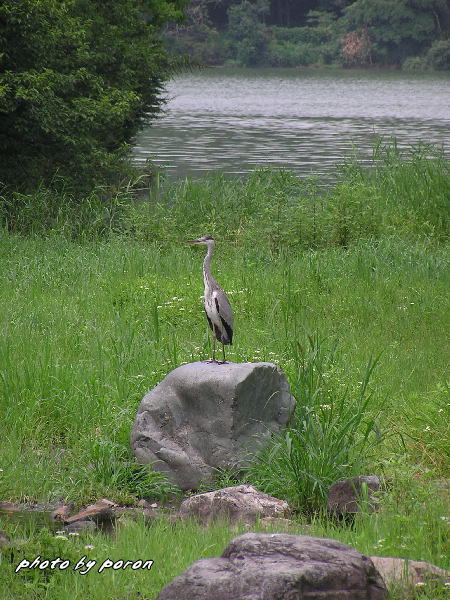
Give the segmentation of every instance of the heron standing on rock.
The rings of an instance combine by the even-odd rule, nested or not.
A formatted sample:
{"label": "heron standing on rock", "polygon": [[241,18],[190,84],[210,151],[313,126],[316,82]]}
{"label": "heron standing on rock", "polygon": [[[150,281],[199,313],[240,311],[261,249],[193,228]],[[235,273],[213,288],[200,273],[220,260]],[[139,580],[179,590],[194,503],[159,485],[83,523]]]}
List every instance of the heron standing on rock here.
{"label": "heron standing on rock", "polygon": [[222,344],[223,358],[223,363],[226,363],[224,346],[232,344],[233,330],[233,316],[232,309],[228,300],[227,296],[212,276],[210,266],[215,246],[215,240],[209,236],[205,236],[194,240],[186,240],[190,244],[201,244],[207,246],[207,253],[203,265],[204,287],[204,306],[207,319],[213,335],[213,356],[212,361],[217,362],[215,356],[215,342],[216,338]]}

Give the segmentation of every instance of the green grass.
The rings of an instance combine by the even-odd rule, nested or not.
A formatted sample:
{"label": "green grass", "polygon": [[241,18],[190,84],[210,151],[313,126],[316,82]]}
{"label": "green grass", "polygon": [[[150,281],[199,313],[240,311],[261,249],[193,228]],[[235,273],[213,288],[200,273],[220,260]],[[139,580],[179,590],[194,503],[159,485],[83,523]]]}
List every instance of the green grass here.
{"label": "green grass", "polygon": [[[162,587],[196,560],[220,555],[229,541],[235,536],[248,530],[243,525],[233,529],[226,523],[213,523],[206,528],[189,521],[173,524],[162,518],[150,525],[121,518],[113,536],[101,534],[78,536],[65,535],[65,539],[47,530],[19,529],[11,524],[7,530],[12,535],[25,537],[18,546],[0,554],[0,580],[3,584],[2,600],[25,598],[29,600],[55,600],[92,598],[96,600],[154,600]],[[437,496],[431,505],[427,494],[405,476],[400,479],[397,494],[386,500],[381,511],[375,515],[362,514],[357,517],[353,527],[343,526],[321,518],[315,518],[310,524],[300,516],[292,524],[266,528],[257,523],[251,531],[277,531],[338,539],[368,555],[412,557],[449,567],[446,545],[447,525],[441,517],[446,514],[444,501]],[[30,562],[37,556],[50,559],[60,557],[71,562],[65,571],[20,570],[18,574],[13,572],[24,558]],[[154,560],[151,571],[108,570],[98,574],[98,568],[106,558],[113,560]],[[426,585],[415,597],[421,600],[433,598],[445,600],[446,592],[442,583]],[[72,569],[83,556],[97,564],[84,576]],[[401,600],[412,597],[400,589],[390,594],[390,600]]]}
{"label": "green grass", "polygon": [[[102,451],[127,461],[130,429],[140,398],[171,369],[184,362],[208,358],[210,341],[200,299],[202,294],[201,263],[203,254],[178,244],[166,249],[122,238],[82,245],[61,239],[25,239],[5,234],[0,241],[2,282],[1,400],[3,440],[0,453],[2,495],[15,499],[68,497],[84,501],[112,492],[102,472]],[[309,252],[300,252],[272,257],[255,247],[250,256],[233,247],[218,244],[215,266],[216,276],[230,296],[236,315],[236,342],[228,356],[234,361],[271,360],[284,368],[301,406],[305,389],[299,381],[295,345],[306,340],[306,332],[317,332],[339,344],[326,373],[331,388],[356,393],[369,358],[383,352],[370,383],[379,401],[386,398],[380,425],[406,437],[410,434],[422,444],[430,432],[420,432],[413,414],[420,396],[420,410],[432,410],[446,371],[446,266],[445,249],[387,239],[382,242],[362,242],[345,251],[335,248]],[[439,419],[429,427],[441,428]]]}
{"label": "green grass", "polygon": [[[296,529],[339,539],[365,552],[425,559],[448,568],[444,547],[445,499],[433,489],[435,479],[448,478],[449,407],[447,378],[448,350],[448,251],[444,244],[449,191],[448,166],[441,155],[414,149],[406,161],[394,148],[376,149],[372,169],[364,172],[355,161],[346,166],[336,187],[321,191],[314,182],[304,182],[287,173],[257,172],[246,181],[217,178],[162,186],[152,192],[151,203],[131,205],[118,197],[119,212],[107,218],[92,197],[83,209],[83,227],[71,223],[73,206],[55,216],[53,195],[43,224],[30,198],[20,200],[27,209],[15,215],[13,199],[7,207],[11,217],[0,234],[0,499],[15,501],[69,500],[81,506],[104,496],[125,504],[141,497],[163,501],[173,490],[163,477],[130,462],[129,435],[142,396],[178,364],[210,357],[210,339],[201,304],[203,251],[183,245],[182,240],[207,233],[218,238],[213,271],[230,298],[235,314],[235,342],[226,355],[231,361],[273,361],[285,371],[298,402],[295,423],[278,448],[274,444],[270,461],[261,459],[246,478],[287,499],[300,511]],[[194,525],[155,524],[150,533],[133,524],[124,524],[113,539],[96,535],[86,541],[75,538],[55,542],[50,534],[16,531],[11,523],[0,524],[16,537],[29,537],[24,552],[45,553],[56,543],[95,545],[98,559],[105,554],[154,558],[156,567],[149,574],[122,573],[83,577],[65,572],[53,574],[32,592],[25,577],[13,576],[4,555],[7,598],[138,598],[154,598],[162,585],[198,557],[218,555],[234,533],[222,524],[202,532],[202,548]],[[383,498],[380,514],[359,516],[353,528],[333,524],[319,515],[326,492],[333,480],[362,471],[383,474],[395,482]],[[234,474],[221,473],[219,479],[233,481]],[[41,190],[38,202],[47,202]]]}

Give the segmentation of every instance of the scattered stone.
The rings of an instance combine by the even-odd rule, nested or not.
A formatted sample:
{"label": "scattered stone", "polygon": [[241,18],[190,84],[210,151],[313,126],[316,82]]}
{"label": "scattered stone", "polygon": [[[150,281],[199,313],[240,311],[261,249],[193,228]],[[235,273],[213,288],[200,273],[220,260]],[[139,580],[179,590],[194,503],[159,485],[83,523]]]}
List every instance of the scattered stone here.
{"label": "scattered stone", "polygon": [[[366,476],[361,475],[336,482],[330,488],[328,494],[327,507],[329,514],[339,517],[354,514],[360,511],[361,502],[367,500],[367,510],[378,510],[378,500],[374,497],[374,492],[378,492],[380,488],[380,481],[378,477],[374,475]],[[367,497],[364,493],[364,486],[367,490]]]}
{"label": "scattered stone", "polygon": [[9,502],[5,501],[0,501],[0,512],[7,513],[20,512],[21,510],[19,507]]}
{"label": "scattered stone", "polygon": [[155,470],[166,473],[174,484],[184,490],[197,489],[202,482],[212,483],[214,469],[238,469],[248,464],[248,457],[266,445],[273,433],[279,433],[287,424],[295,407],[295,400],[291,394],[288,382],[282,371],[272,363],[221,363],[195,362],[178,367],[166,376],[163,381],[147,394],[141,402],[134,423],[131,436],[132,453],[140,463],[151,463]]}
{"label": "scattered stone", "polygon": [[394,584],[395,585],[412,587],[429,581],[446,582],[450,582],[450,572],[442,569],[430,563],[423,561],[415,561],[401,558],[370,556],[372,561],[389,588]]}
{"label": "scattered stone", "polygon": [[334,540],[279,533],[246,533],[235,538],[230,542],[220,557],[197,561],[163,588],[157,600],[177,600],[184,598],[192,600],[295,600],[384,600],[387,595],[386,586],[370,559],[352,548]]}
{"label": "scattered stone", "polygon": [[111,521],[115,518],[113,509],[116,505],[115,503],[106,499],[102,499],[96,503],[87,507],[76,514],[65,519],[65,523],[70,524],[79,521],[90,520],[99,523],[107,521]]}
{"label": "scattered stone", "polygon": [[63,504],[58,506],[50,513],[50,518],[55,521],[65,521],[69,516],[73,508],[73,506],[68,504]]}
{"label": "scattered stone", "polygon": [[195,495],[185,499],[180,506],[180,515],[184,517],[196,517],[202,524],[207,525],[215,518],[228,518],[234,526],[239,521],[249,524],[254,524],[257,518],[270,517],[285,517],[289,512],[289,505],[285,501],[274,498],[260,491],[249,485],[240,485]]}

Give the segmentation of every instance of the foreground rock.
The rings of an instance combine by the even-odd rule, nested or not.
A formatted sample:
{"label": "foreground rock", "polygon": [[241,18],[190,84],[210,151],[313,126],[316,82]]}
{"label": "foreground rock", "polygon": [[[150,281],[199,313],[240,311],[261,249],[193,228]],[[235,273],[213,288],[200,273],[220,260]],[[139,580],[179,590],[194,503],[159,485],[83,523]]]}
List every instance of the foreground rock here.
{"label": "foreground rock", "polygon": [[165,586],[158,596],[158,600],[229,600],[381,600],[388,596],[385,584],[370,559],[353,549],[335,540],[285,534],[246,533],[233,539],[219,558],[199,560]]}
{"label": "foreground rock", "polygon": [[246,465],[248,456],[267,444],[272,433],[278,433],[285,427],[294,409],[295,401],[290,392],[289,384],[281,370],[271,363],[232,363],[222,364],[198,362],[178,367],[166,376],[164,380],[144,397],[138,409],[131,436],[132,452],[140,463],[153,463],[154,469],[166,473],[173,482],[183,490],[197,489],[202,481],[211,481],[214,468],[234,469]]}
{"label": "foreground rock", "polygon": [[115,517],[114,511],[115,503],[107,499],[103,499],[87,507],[74,515],[64,518],[65,524],[72,524],[76,522],[87,521],[92,521],[96,523],[111,522]]}
{"label": "foreground rock", "polygon": [[284,501],[270,496],[249,485],[241,485],[239,486],[229,487],[214,491],[196,495],[185,499],[182,503],[180,509],[180,515],[184,517],[195,517],[204,525],[208,525],[213,518],[228,518],[233,525],[240,521],[247,524],[254,524],[257,518],[285,518],[289,513],[289,505]]}
{"label": "foreground rock", "polygon": [[423,583],[433,581],[445,583],[450,583],[450,573],[430,563],[423,561],[416,561],[398,558],[371,556],[370,558],[381,575],[389,588],[394,584],[401,587],[414,587]]}
{"label": "foreground rock", "polygon": [[380,490],[380,481],[378,477],[374,475],[366,476],[361,475],[339,481],[331,486],[328,493],[327,506],[329,514],[340,517],[353,514],[359,512],[362,501],[366,509],[375,511],[378,507],[378,502],[374,494]]}

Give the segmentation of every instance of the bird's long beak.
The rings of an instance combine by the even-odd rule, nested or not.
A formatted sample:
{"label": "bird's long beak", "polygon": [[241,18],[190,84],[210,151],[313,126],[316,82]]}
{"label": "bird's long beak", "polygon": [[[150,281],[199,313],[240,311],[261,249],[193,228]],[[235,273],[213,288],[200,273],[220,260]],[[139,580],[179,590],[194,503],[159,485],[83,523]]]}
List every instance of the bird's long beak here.
{"label": "bird's long beak", "polygon": [[197,244],[202,243],[198,240],[186,240],[185,243],[192,244]]}

